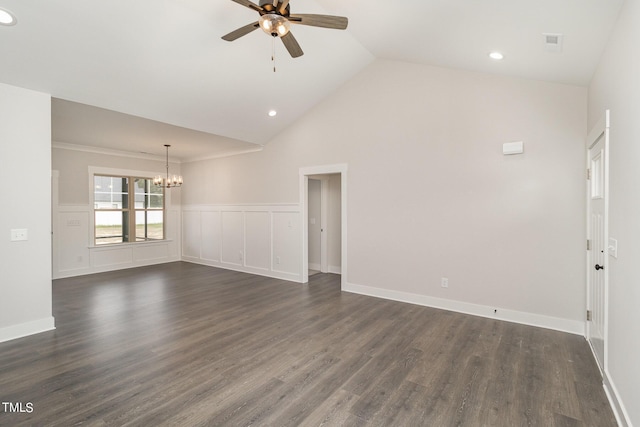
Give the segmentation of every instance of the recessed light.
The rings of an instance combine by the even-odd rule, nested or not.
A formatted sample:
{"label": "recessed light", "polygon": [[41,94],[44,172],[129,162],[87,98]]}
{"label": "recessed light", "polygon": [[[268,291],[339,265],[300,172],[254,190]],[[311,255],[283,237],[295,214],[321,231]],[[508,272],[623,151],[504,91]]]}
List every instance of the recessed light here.
{"label": "recessed light", "polygon": [[272,117],[276,116],[277,115],[277,111],[273,110],[270,110],[268,113],[269,116]]}
{"label": "recessed light", "polygon": [[501,53],[496,51],[489,53],[489,57],[495,60],[500,60],[504,59],[504,55]]}
{"label": "recessed light", "polygon": [[11,26],[16,24],[17,20],[14,15],[9,12],[9,11],[2,9],[0,9],[0,25]]}

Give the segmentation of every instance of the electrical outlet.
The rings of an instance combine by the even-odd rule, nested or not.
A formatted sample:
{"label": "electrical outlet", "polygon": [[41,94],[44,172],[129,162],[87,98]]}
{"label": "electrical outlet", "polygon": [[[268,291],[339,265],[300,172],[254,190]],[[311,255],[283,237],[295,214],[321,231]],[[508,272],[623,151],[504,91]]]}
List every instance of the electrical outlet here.
{"label": "electrical outlet", "polygon": [[448,278],[444,277],[442,277],[441,280],[441,287],[446,288],[448,288]]}
{"label": "electrical outlet", "polygon": [[28,240],[28,230],[26,229],[11,229],[11,241],[24,241]]}

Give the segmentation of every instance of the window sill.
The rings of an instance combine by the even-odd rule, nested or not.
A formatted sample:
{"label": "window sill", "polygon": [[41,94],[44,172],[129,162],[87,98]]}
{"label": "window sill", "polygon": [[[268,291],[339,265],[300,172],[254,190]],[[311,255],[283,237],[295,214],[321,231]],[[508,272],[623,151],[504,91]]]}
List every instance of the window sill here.
{"label": "window sill", "polygon": [[92,245],[87,247],[91,250],[98,249],[123,248],[137,246],[156,245],[170,243],[174,241],[171,239],[164,239],[162,240],[136,242],[118,243],[99,245]]}

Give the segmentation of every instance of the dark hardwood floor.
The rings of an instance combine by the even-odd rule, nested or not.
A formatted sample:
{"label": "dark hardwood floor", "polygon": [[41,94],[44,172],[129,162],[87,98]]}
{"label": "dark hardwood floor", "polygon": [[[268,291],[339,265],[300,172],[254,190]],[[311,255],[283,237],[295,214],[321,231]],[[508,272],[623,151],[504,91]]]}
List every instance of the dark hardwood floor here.
{"label": "dark hardwood floor", "polygon": [[0,404],[0,426],[75,426],[161,426],[300,426],[612,426],[616,423],[605,396],[598,371],[585,340],[580,336],[341,292],[338,275],[317,274],[305,285],[180,262],[53,281],[53,305],[57,330],[0,344],[0,402],[32,403],[33,412],[9,413]]}

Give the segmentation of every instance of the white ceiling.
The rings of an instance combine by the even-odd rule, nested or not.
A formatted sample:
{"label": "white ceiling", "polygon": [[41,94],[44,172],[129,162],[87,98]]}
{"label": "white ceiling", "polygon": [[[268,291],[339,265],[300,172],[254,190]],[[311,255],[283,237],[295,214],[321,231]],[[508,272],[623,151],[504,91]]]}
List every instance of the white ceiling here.
{"label": "white ceiling", "polygon": [[[255,149],[263,145],[376,58],[398,60],[587,86],[624,0],[291,0],[291,13],[315,13],[348,16],[349,28],[343,31],[295,25],[292,30],[306,55],[292,60],[280,42],[276,46],[276,74],[271,70],[271,38],[258,30],[229,44],[219,37],[258,18],[255,12],[229,0],[46,0],[0,0],[0,6],[17,15],[18,25],[0,28],[0,82],[46,92],[57,98],[53,103],[53,139],[57,142],[163,155],[165,142],[172,144],[172,158],[187,160]],[[564,33],[564,45],[561,54],[545,51],[542,33]],[[502,62],[491,61],[486,54],[493,50],[501,50],[506,56]],[[279,114],[272,119],[266,113],[275,108]]]}
{"label": "white ceiling", "polygon": [[52,103],[52,131],[54,146],[75,149],[83,149],[77,146],[91,146],[107,154],[114,151],[123,152],[130,152],[141,157],[155,157],[164,161],[165,151],[164,144],[170,144],[170,154],[172,161],[191,161],[261,150],[262,146],[252,143],[155,121],[79,103],[53,98]]}

